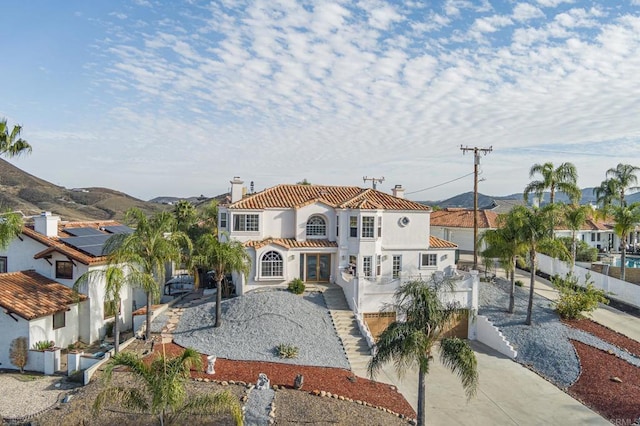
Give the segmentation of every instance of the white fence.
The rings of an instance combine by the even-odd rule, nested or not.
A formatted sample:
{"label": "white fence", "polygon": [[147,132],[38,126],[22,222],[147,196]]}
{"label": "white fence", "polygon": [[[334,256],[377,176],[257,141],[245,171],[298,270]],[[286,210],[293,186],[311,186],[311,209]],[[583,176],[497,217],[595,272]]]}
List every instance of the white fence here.
{"label": "white fence", "polygon": [[[572,273],[578,278],[580,285],[584,284],[586,275],[590,273],[590,279],[593,283],[595,287],[603,290],[609,294],[611,298],[615,299],[636,307],[640,309],[640,286],[635,284],[620,280],[576,265]],[[538,270],[539,270],[552,276],[557,275],[564,276],[571,271],[571,266],[567,263],[540,253],[537,254],[538,264]]]}

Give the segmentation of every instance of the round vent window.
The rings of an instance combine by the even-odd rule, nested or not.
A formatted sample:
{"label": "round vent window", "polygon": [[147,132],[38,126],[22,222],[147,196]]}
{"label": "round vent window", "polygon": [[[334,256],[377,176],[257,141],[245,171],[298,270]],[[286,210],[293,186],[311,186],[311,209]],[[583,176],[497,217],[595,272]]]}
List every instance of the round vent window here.
{"label": "round vent window", "polygon": [[410,222],[410,219],[408,217],[404,216],[399,219],[399,225],[403,227],[407,226]]}

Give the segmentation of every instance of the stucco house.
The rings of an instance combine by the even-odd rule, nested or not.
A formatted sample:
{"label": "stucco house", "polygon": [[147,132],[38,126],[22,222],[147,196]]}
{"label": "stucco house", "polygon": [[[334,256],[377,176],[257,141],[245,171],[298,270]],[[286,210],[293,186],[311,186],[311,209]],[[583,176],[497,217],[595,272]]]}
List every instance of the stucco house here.
{"label": "stucco house", "polygon": [[[401,282],[414,278],[428,279],[435,273],[455,275],[456,244],[430,234],[431,207],[403,198],[404,189],[397,184],[390,194],[373,189],[354,186],[297,185],[281,184],[244,197],[243,180],[237,178],[231,181],[231,203],[219,207],[219,229],[224,237],[239,240],[244,244],[252,261],[249,277],[235,276],[236,294],[241,294],[266,286],[284,286],[296,277],[308,283],[335,283],[341,287],[352,310],[364,316],[377,314],[392,299],[393,293]],[[467,289],[461,301],[465,306],[471,306],[471,300],[466,298]]]}
{"label": "stucco house", "polygon": [[[88,344],[105,337],[107,324],[114,321],[114,314],[106,309],[104,297],[104,279],[97,274],[90,284],[80,287],[79,305],[72,303],[68,297],[76,280],[86,272],[105,269],[107,257],[102,255],[102,248],[107,239],[115,233],[132,232],[129,228],[114,221],[64,222],[57,216],[47,212],[33,218],[33,223],[27,223],[20,234],[9,245],[6,250],[0,251],[0,305],[4,308],[0,314],[0,343],[5,347],[15,335],[16,317],[31,322],[39,320],[38,332],[27,332],[26,326],[21,325],[29,339],[30,348],[37,340],[53,340],[57,346],[64,347],[79,340]],[[17,277],[22,277],[24,285],[32,290],[26,298],[33,307],[48,306],[48,302],[55,302],[55,312],[49,312],[48,308],[23,317],[23,299],[10,296],[7,292]],[[132,327],[132,311],[134,307],[134,290],[126,287],[121,294],[122,303],[120,320],[124,330]],[[142,298],[137,306],[144,303]]]}
{"label": "stucco house", "polygon": [[[446,208],[438,211],[434,211],[431,215],[430,229],[431,235],[450,241],[456,244],[461,251],[468,252],[473,252],[474,246],[474,213],[473,209],[456,208]],[[491,210],[478,210],[478,238],[487,230],[497,228],[497,219],[499,214]]]}

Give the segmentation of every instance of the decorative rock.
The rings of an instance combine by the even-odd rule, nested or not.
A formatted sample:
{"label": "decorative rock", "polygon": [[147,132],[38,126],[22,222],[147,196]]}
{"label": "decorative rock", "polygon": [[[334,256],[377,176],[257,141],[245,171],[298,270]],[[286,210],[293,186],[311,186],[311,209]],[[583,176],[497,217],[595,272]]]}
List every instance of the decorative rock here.
{"label": "decorative rock", "polygon": [[222,381],[220,384],[223,386],[228,386],[228,382],[226,381]]}
{"label": "decorative rock", "polygon": [[231,380],[229,380],[229,384],[231,385],[235,385],[237,383],[235,381]]}
{"label": "decorative rock", "polygon": [[248,400],[248,396],[247,395],[243,395],[240,399],[241,402],[246,402]]}
{"label": "decorative rock", "polygon": [[359,400],[356,400],[355,402],[360,405],[363,405],[363,401]]}
{"label": "decorative rock", "polygon": [[328,395],[327,394],[326,391],[321,391],[320,394],[320,396],[324,397]]}
{"label": "decorative rock", "polygon": [[297,374],[294,380],[294,385],[293,383],[294,389],[301,389],[303,385],[304,379],[303,375],[301,374]]}
{"label": "decorative rock", "polygon": [[259,390],[268,390],[271,388],[269,379],[265,373],[259,373],[257,382],[256,387]]}
{"label": "decorative rock", "polygon": [[610,380],[617,383],[622,383],[622,381],[619,377],[615,376],[611,376],[613,377],[610,377]]}
{"label": "decorative rock", "polygon": [[316,396],[319,396],[320,395],[320,391],[316,389],[311,392],[311,393]]}
{"label": "decorative rock", "polygon": [[279,386],[277,385],[272,385],[272,389],[274,390],[278,390],[279,388]]}
{"label": "decorative rock", "polygon": [[203,381],[203,378],[199,377],[194,380],[201,382]]}
{"label": "decorative rock", "polygon": [[206,382],[210,382],[210,379],[208,378],[204,378],[203,381]]}
{"label": "decorative rock", "polygon": [[341,395],[341,396],[338,397],[338,399],[344,401],[345,399],[345,397]]}

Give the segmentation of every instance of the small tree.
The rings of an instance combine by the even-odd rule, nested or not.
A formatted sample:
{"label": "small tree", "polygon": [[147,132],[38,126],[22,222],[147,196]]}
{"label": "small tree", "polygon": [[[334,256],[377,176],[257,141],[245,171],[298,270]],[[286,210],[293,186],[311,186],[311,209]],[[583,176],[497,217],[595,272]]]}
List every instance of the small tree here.
{"label": "small tree", "polygon": [[18,337],[12,341],[10,348],[10,357],[12,364],[20,369],[20,373],[24,373],[24,368],[28,361],[28,342],[26,337]]}

